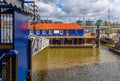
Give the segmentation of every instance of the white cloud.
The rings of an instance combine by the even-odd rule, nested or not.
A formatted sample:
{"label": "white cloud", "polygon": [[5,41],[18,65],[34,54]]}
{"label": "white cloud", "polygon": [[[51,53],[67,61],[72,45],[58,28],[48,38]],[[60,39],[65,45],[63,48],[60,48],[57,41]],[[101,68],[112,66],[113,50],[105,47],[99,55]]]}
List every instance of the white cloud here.
{"label": "white cloud", "polygon": [[[62,9],[58,8],[57,7],[56,5],[59,1],[60,0],[39,0],[41,1],[37,2],[37,5],[39,5],[39,11],[40,15],[44,17],[44,18],[48,18],[49,17],[50,19],[61,20],[69,22],[70,20],[70,22],[78,19],[83,19],[84,16],[86,16],[86,19],[90,19],[95,20],[100,19],[107,20],[108,8],[109,6],[110,8],[111,21],[120,21],[120,7],[119,3],[120,5],[120,0],[64,0],[60,1],[63,7]],[[48,17],[45,17],[46,16]]]}

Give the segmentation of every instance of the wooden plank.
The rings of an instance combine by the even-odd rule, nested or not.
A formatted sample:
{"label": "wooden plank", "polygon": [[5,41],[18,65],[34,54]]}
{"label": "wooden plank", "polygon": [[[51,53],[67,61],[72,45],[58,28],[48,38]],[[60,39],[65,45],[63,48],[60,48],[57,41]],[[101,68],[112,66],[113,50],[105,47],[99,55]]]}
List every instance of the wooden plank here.
{"label": "wooden plank", "polygon": [[0,49],[12,49],[13,47],[13,45],[0,45]]}
{"label": "wooden plank", "polygon": [[53,47],[94,47],[94,45],[92,44],[51,44],[48,46]]}

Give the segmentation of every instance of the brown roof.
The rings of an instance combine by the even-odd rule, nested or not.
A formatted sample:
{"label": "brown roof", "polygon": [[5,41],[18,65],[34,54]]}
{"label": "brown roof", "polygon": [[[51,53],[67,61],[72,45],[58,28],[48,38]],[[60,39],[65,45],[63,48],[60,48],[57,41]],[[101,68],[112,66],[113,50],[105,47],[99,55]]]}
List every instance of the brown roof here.
{"label": "brown roof", "polygon": [[84,27],[74,23],[64,24],[66,23],[58,23],[60,24],[56,23],[51,23],[53,24],[49,23],[51,24],[45,23],[39,23],[35,24],[29,25],[29,29],[33,29],[35,26],[35,29],[80,29],[84,30],[86,28]]}

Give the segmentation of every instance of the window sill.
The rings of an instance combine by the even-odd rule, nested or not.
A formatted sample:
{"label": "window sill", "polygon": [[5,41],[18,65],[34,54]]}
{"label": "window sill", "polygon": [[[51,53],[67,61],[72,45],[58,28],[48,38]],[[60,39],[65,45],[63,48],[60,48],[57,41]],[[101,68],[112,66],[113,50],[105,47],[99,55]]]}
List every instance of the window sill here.
{"label": "window sill", "polygon": [[7,44],[9,45],[2,44],[4,45],[0,45],[0,49],[12,49],[13,47],[13,45],[11,45]]}

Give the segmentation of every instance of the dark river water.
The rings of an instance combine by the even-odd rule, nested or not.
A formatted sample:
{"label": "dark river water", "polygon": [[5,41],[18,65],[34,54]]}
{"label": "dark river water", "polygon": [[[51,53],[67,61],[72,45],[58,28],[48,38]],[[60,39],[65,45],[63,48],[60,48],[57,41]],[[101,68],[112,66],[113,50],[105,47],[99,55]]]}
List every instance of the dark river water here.
{"label": "dark river water", "polygon": [[33,55],[32,62],[32,81],[120,81],[120,56],[108,50],[108,48],[104,46],[99,47],[101,48],[47,48],[43,50],[38,54],[34,56]]}

